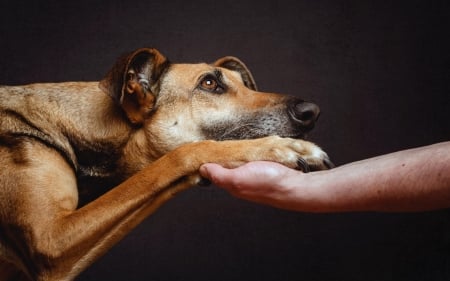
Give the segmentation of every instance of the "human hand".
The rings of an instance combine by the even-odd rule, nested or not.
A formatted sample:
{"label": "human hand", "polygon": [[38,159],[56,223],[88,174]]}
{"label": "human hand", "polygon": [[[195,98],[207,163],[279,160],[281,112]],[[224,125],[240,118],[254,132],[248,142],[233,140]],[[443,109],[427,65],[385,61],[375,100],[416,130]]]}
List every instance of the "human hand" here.
{"label": "human hand", "polygon": [[236,197],[280,208],[299,211],[314,212],[373,211],[425,211],[446,208],[450,208],[450,141],[412,149],[395,152],[347,164],[333,169],[308,173],[304,173],[273,162],[251,162],[234,169],[226,169],[216,164],[205,164],[200,167],[200,174]]}
{"label": "human hand", "polygon": [[301,184],[301,180],[306,174],[277,163],[262,161],[256,161],[247,163],[237,168],[232,169],[228,169],[216,164],[211,163],[205,164],[200,167],[200,174],[218,186],[226,190],[234,196],[239,198],[280,208],[287,209],[296,209],[298,207],[294,201],[294,195],[296,186]]}

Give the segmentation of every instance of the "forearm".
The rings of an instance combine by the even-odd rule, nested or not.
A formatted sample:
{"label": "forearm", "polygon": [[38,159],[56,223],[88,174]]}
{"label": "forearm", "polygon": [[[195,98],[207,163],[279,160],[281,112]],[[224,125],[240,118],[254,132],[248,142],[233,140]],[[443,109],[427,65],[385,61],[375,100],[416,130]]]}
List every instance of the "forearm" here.
{"label": "forearm", "polygon": [[429,146],[387,154],[382,156],[348,164],[328,171],[317,172],[308,174],[303,177],[301,184],[295,179],[290,183],[299,187],[291,189],[295,198],[303,200],[303,204],[292,204],[297,210],[322,212],[341,211],[419,211],[450,207],[450,141]]}

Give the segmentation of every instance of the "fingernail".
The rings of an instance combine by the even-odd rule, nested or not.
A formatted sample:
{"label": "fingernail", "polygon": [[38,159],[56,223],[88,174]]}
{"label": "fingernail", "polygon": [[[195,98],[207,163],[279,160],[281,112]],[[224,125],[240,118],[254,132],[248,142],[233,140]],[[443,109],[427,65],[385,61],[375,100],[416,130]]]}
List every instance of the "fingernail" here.
{"label": "fingernail", "polygon": [[202,177],[208,178],[209,179],[210,177],[209,172],[205,164],[204,164],[200,167],[199,171]]}

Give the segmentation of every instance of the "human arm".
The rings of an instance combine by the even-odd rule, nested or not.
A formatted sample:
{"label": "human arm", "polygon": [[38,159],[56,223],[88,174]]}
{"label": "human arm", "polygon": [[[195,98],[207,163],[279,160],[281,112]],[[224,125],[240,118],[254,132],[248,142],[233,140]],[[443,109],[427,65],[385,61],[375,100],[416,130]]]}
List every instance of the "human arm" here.
{"label": "human arm", "polygon": [[222,187],[237,197],[251,201],[289,210],[312,212],[376,211],[423,211],[450,207],[450,141],[432,145],[386,154],[381,156],[347,164],[330,170],[314,172],[305,174],[276,163],[266,162],[252,162],[235,169],[227,169],[215,164],[205,164],[200,169],[200,173],[217,185]]}

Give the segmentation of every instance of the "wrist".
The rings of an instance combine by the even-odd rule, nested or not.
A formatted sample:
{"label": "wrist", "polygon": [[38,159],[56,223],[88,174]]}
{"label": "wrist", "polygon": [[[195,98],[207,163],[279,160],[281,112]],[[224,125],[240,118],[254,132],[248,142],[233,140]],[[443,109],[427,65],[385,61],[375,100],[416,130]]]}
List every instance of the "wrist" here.
{"label": "wrist", "polygon": [[329,208],[330,210],[328,189],[327,185],[330,181],[327,181],[329,171],[320,171],[308,173],[304,173],[296,170],[292,170],[286,174],[280,184],[286,192],[284,202],[283,201],[284,208],[296,211],[307,212],[327,212]]}

